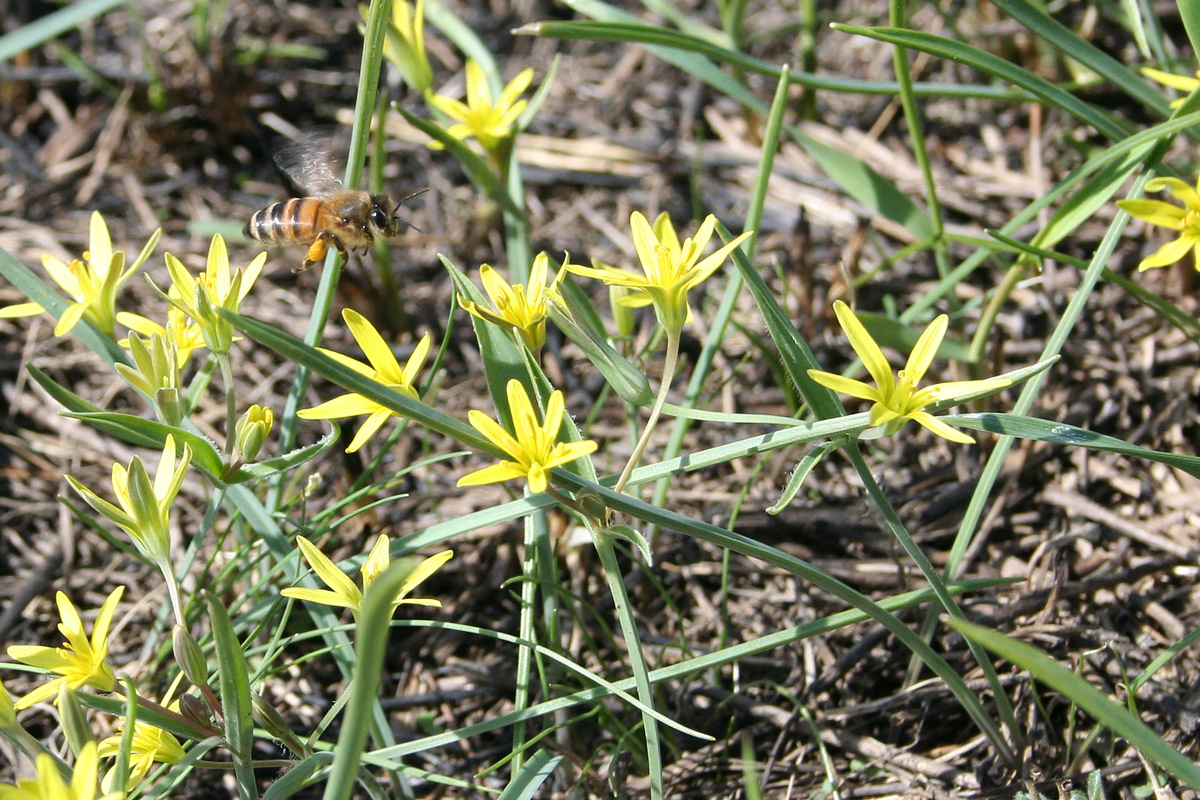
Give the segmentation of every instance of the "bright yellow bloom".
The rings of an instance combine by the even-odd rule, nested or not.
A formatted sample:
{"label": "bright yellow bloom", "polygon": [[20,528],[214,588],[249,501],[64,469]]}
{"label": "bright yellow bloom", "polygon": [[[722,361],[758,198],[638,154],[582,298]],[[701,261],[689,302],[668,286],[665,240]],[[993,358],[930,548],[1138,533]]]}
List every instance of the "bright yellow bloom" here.
{"label": "bright yellow bloom", "polygon": [[[151,724],[136,720],[134,726],[131,750],[129,756],[129,772],[125,790],[131,790],[144,779],[156,762],[168,764],[177,763],[185,757],[186,753],[178,739],[171,733]],[[120,750],[125,722],[121,721],[117,727],[118,733],[99,742],[98,754],[99,758],[115,758]],[[169,711],[180,712],[179,700],[169,701],[164,697],[164,705]],[[114,776],[111,770],[103,780],[103,788],[110,791]]]}
{"label": "bright yellow bloom", "polygon": [[522,383],[513,378],[507,385],[507,397],[515,431],[515,437],[482,412],[473,409],[469,413],[469,423],[491,442],[513,458],[468,474],[458,480],[457,486],[475,486],[499,482],[515,478],[525,478],[532,493],[546,492],[549,470],[590,454],[598,448],[596,442],[589,440],[570,442],[556,442],[564,415],[564,400],[562,392],[557,390],[552,393],[547,404],[544,424],[539,424],[533,405]]}
{"label": "bright yellow bloom", "polygon": [[1118,207],[1135,217],[1155,225],[1166,227],[1179,232],[1179,237],[1162,245],[1158,251],[1142,260],[1138,266],[1139,271],[1174,264],[1192,250],[1195,267],[1200,271],[1200,182],[1196,189],[1175,177],[1157,177],[1146,182],[1146,190],[1154,192],[1166,189],[1178,200],[1184,204],[1183,208],[1158,200],[1137,199],[1117,201]]}
{"label": "bright yellow bloom", "polygon": [[[1162,84],[1189,94],[1200,86],[1200,71],[1196,71],[1196,77],[1192,78],[1162,71],[1144,66],[1140,71],[1142,75]],[[1177,108],[1183,104],[1186,98],[1179,98],[1170,103],[1170,108]]]}
{"label": "bright yellow bloom", "polygon": [[161,566],[169,562],[170,540],[169,524],[171,509],[192,458],[190,446],[184,445],[179,462],[175,462],[176,448],[173,436],[167,435],[153,484],[139,456],[134,456],[128,468],[114,462],[112,470],[112,488],[120,507],[100,497],[73,477],[66,476],[69,483],[91,507],[124,530],[143,554]]}
{"label": "bright yellow bloom", "polygon": [[547,303],[551,292],[555,292],[559,279],[566,274],[565,269],[560,269],[558,276],[550,287],[546,286],[549,258],[543,251],[535,257],[531,266],[528,287],[520,284],[511,285],[488,264],[480,265],[480,277],[484,288],[492,302],[494,309],[485,308],[459,294],[459,303],[470,313],[478,318],[503,327],[509,327],[519,332],[530,349],[536,353],[544,344],[546,336],[546,320],[549,315]]}
{"label": "bright yellow bloom", "polygon": [[881,349],[847,305],[837,300],[834,305],[836,315],[852,346],[876,384],[872,386],[863,382],[820,370],[809,370],[808,375],[816,382],[837,392],[872,401],[870,419],[872,426],[883,426],[884,434],[894,434],[909,420],[915,421],[938,435],[955,442],[973,444],[973,438],[951,427],[923,409],[933,404],[985,390],[1007,386],[1012,380],[1005,378],[940,383],[921,389],[916,388],[934,358],[948,327],[948,319],[944,314],[937,317],[922,334],[907,361],[905,368],[895,377]]}
{"label": "bright yellow bloom", "polygon": [[206,344],[213,353],[222,354],[227,353],[234,340],[234,327],[217,314],[217,308],[237,312],[241,303],[258,277],[266,260],[266,253],[261,253],[244,269],[231,270],[227,247],[223,238],[218,234],[212,238],[204,272],[194,277],[176,257],[168,253],[165,257],[172,283],[178,294],[177,298],[168,293],[163,295],[172,305],[182,311],[199,326]]}
{"label": "bright yellow bloom", "polygon": [[[128,312],[118,312],[116,321],[133,331],[139,333],[146,337],[160,335],[176,348],[178,366],[181,370],[188,364],[194,351],[206,346],[201,327],[190,319],[187,313],[174,305],[167,309],[167,324],[164,326],[144,316]],[[168,298],[177,303],[182,299],[174,285],[168,288]],[[123,347],[130,348],[129,339],[118,342]]]}
{"label": "bright yellow bloom", "polygon": [[417,0],[415,7],[406,0],[394,0],[392,7],[392,21],[386,32],[384,47],[384,57],[397,67],[403,80],[414,92],[423,93],[430,89],[433,79],[432,70],[426,52],[424,36],[424,12],[425,0]]}
{"label": "bright yellow bloom", "polygon": [[[335,564],[307,539],[298,536],[297,541],[305,559],[329,589],[288,588],[281,591],[283,596],[335,607],[349,608],[356,616],[362,602],[363,595],[374,581],[390,564],[390,540],[381,533],[361,568],[363,587],[361,591]],[[401,604],[441,607],[440,601],[426,598],[408,598],[408,594],[452,557],[454,551],[448,550],[416,562],[392,601],[393,609]]]}
{"label": "bright yellow bloom", "polygon": [[[115,308],[117,291],[147,260],[158,240],[161,230],[156,231],[135,261],[125,270],[125,255],[123,251],[114,252],[108,228],[100,212],[93,212],[91,216],[89,250],[84,252],[81,259],[73,259],[69,265],[47,254],[42,257],[43,266],[51,277],[73,301],[58,320],[54,330],[55,336],[61,336],[74,328],[81,318],[85,318],[108,336],[113,336],[116,313]],[[30,302],[0,308],[0,318],[12,318],[36,315],[45,311],[42,305]]]}
{"label": "bright yellow bloom", "polygon": [[711,214],[703,221],[694,238],[688,238],[681,244],[669,217],[664,213],[659,215],[652,227],[642,213],[634,211],[631,217],[633,240],[643,270],[642,274],[606,266],[587,267],[573,264],[568,267],[571,272],[600,280],[610,285],[622,286],[636,291],[620,299],[626,307],[640,307],[652,304],[660,322],[668,331],[677,332],[693,317],[686,293],[712,275],[728,256],[752,232],[745,232],[707,257],[701,258],[715,230],[716,218]]}
{"label": "bright yellow bloom", "polygon": [[57,695],[60,687],[65,685],[75,691],[86,685],[107,692],[114,688],[115,676],[112,667],[107,663],[109,627],[125,587],[119,585],[107,598],[96,617],[90,642],[84,630],[82,621],[75,607],[63,592],[57,592],[56,599],[61,621],[57,627],[66,639],[61,648],[30,645],[12,645],[7,650],[8,655],[18,662],[55,673],[61,676],[37,688],[16,702],[16,709],[24,709]]}
{"label": "bright yellow bloom", "polygon": [[35,761],[36,778],[20,780],[16,786],[0,786],[0,800],[117,800],[125,795],[119,792],[98,796],[97,773],[98,760],[96,742],[88,742],[82,747],[73,769],[70,785],[66,783],[60,774],[55,759],[47,753],[39,754]]}
{"label": "bright yellow bloom", "polygon": [[[359,312],[344,308],[342,317],[370,364],[365,364],[325,348],[318,348],[321,352],[341,364],[373,380],[414,400],[420,399],[413,383],[428,354],[432,339],[428,333],[419,341],[402,369],[388,344],[373,326]],[[355,452],[373,436],[388,418],[395,415],[394,411],[361,395],[350,393],[310,408],[300,410],[297,414],[302,419],[335,419],[368,414],[368,418],[359,429],[346,452]]]}
{"label": "bright yellow bloom", "polygon": [[[512,127],[528,103],[517,98],[528,89],[534,74],[533,68],[523,69],[504,89],[493,106],[487,78],[481,66],[473,60],[468,60],[466,67],[466,102],[426,91],[426,102],[458,122],[446,130],[449,135],[462,141],[473,135],[487,152],[495,152],[513,133]],[[438,149],[441,143],[433,142],[431,146]]]}

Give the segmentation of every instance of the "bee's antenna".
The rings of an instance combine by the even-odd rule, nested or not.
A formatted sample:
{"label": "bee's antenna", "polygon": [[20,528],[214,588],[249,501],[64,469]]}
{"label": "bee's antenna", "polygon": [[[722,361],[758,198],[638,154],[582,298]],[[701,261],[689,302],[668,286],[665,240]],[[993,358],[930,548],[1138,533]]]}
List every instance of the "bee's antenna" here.
{"label": "bee's antenna", "polygon": [[398,201],[392,215],[396,219],[404,224],[406,227],[416,231],[422,233],[421,229],[413,224],[398,213],[400,209],[407,201],[428,191],[428,187],[424,187],[412,193]]}

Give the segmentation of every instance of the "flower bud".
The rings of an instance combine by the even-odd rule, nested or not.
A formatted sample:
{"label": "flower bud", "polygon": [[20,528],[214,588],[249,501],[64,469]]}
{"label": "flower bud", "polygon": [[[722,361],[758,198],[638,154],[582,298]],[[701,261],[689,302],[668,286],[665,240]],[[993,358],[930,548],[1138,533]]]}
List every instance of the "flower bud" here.
{"label": "flower bud", "polygon": [[179,698],[180,714],[205,726],[211,725],[213,713],[211,709],[205,700],[195,695],[187,694]]}
{"label": "flower bud", "polygon": [[182,625],[176,624],[173,629],[172,638],[173,653],[186,678],[195,686],[203,686],[207,684],[208,674],[207,662],[203,652],[199,645],[187,630]]}
{"label": "flower bud", "polygon": [[16,722],[15,706],[11,697],[0,681],[0,728],[8,728],[14,726]]}
{"label": "flower bud", "polygon": [[273,705],[268,702],[265,697],[256,692],[251,692],[252,710],[252,715],[255,722],[287,747],[298,756],[305,757],[309,754],[302,742],[297,738],[286,722]]}
{"label": "flower bud", "polygon": [[238,421],[236,425],[236,446],[242,458],[246,461],[253,461],[256,457],[273,427],[273,411],[269,408],[253,404]]}

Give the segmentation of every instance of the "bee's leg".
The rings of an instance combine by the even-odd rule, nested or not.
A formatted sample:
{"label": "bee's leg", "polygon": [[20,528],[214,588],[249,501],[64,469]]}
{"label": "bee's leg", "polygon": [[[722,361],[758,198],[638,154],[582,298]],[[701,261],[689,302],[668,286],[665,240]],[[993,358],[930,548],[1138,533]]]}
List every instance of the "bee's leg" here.
{"label": "bee's leg", "polygon": [[336,249],[344,262],[348,259],[347,253],[341,242],[335,235],[327,231],[318,235],[307,251],[305,260],[302,266],[293,270],[295,272],[303,271],[316,264],[324,261],[330,244]]}

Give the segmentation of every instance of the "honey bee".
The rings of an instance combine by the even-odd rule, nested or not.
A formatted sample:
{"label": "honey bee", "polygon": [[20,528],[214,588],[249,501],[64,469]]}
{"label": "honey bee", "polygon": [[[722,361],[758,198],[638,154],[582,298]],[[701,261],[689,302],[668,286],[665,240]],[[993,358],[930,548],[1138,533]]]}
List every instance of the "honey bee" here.
{"label": "honey bee", "polygon": [[345,188],[335,171],[337,161],[332,155],[332,138],[322,134],[302,137],[281,150],[275,157],[277,164],[308,196],[290,199],[270,205],[254,213],[242,231],[248,239],[269,246],[308,245],[305,261],[292,271],[298,272],[324,260],[329,247],[333,247],[345,262],[349,250],[361,249],[365,254],[377,237],[392,238],[408,225],[396,215],[401,204],[394,202],[389,195]]}

